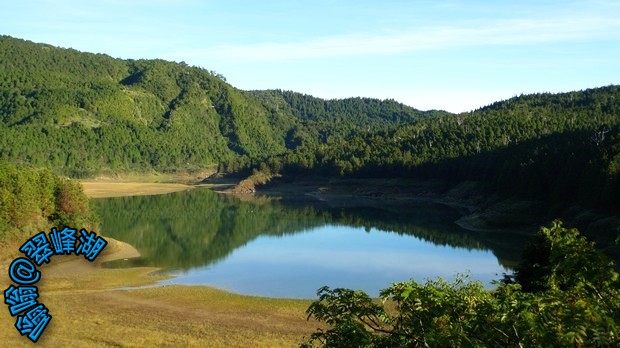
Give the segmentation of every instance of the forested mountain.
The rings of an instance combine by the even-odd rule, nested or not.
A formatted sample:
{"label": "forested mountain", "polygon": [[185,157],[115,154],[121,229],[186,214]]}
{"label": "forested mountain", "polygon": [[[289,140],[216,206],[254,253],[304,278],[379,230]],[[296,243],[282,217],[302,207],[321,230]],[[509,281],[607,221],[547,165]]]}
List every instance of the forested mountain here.
{"label": "forested mountain", "polygon": [[390,100],[383,101],[357,98],[342,100],[326,101],[291,92],[272,91],[264,92],[243,92],[227,84],[219,74],[185,64],[154,60],[119,60],[106,55],[84,53],[2,36],[0,41],[0,158],[10,161],[50,167],[57,171],[74,176],[90,175],[105,171],[145,170],[152,169],[163,171],[200,168],[233,159],[240,164],[249,163],[248,158],[272,156],[297,147],[309,139],[340,137],[362,127],[376,129],[411,122],[436,113],[419,111]]}
{"label": "forested mountain", "polygon": [[468,113],[423,119],[400,126],[396,126],[377,131],[365,131],[353,132],[347,136],[330,138],[324,143],[305,145],[280,156],[265,159],[273,171],[291,175],[309,174],[331,176],[370,177],[404,177],[441,178],[455,182],[466,180],[477,180],[492,183],[496,190],[558,200],[581,200],[591,204],[619,208],[620,186],[620,86],[610,86],[577,92],[558,94],[538,94],[518,97]]}
{"label": "forested mountain", "polygon": [[[391,100],[360,98],[325,100],[289,91],[241,91],[228,84],[220,74],[197,67],[160,60],[124,60],[0,36],[0,243],[19,239],[28,231],[46,229],[53,225],[90,226],[97,222],[78,183],[56,175],[83,176],[131,171],[183,171],[217,166],[221,172],[264,179],[278,173],[284,181],[302,177],[328,177],[321,182],[339,181],[359,186],[390,182],[402,195],[374,214],[388,214],[392,221],[381,226],[398,233],[411,233],[435,242],[477,246],[480,241],[509,257],[516,247],[503,231],[513,229],[526,236],[529,229],[559,218],[580,229],[600,247],[620,260],[620,125],[620,85],[567,93],[518,96],[471,112],[456,115],[441,111],[420,111]],[[575,231],[555,221],[551,228],[543,228],[538,243],[533,245],[514,277],[507,277],[497,290],[486,293],[478,283],[430,281],[424,286],[414,282],[396,283],[381,294],[396,306],[386,310],[363,293],[340,289],[320,288],[319,298],[306,313],[327,323],[327,329],[319,329],[309,339],[329,345],[375,345],[379,346],[432,345],[553,346],[583,345],[618,346],[618,275],[611,264]],[[363,227],[378,224],[372,212],[299,206],[280,214],[277,202],[268,199],[260,205],[217,198],[212,192],[195,191],[188,195],[170,195],[161,201],[146,197],[113,199],[99,209],[110,230],[132,234],[120,237],[143,249],[147,258],[170,261],[183,269],[197,260],[217,260],[260,234],[261,226],[275,226],[273,234],[293,233],[329,220]],[[426,194],[406,186],[424,187],[430,181],[446,201],[460,194],[460,204],[475,196],[474,208],[462,203],[462,219],[478,233],[422,233],[406,219],[432,215],[423,210],[405,205],[400,198]],[[149,230],[161,244],[142,240],[137,220],[153,221],[161,230]],[[181,214],[192,217],[173,227],[168,216]],[[193,224],[210,227],[209,232],[195,239]],[[185,250],[186,258],[179,259],[166,251],[171,247]]]}
{"label": "forested mountain", "polygon": [[578,92],[559,94],[539,94],[519,97],[497,103],[473,112],[443,117],[426,118],[406,125],[377,131],[360,131],[341,138],[332,138],[324,143],[301,147],[278,157],[265,160],[278,171],[290,175],[310,173],[329,176],[370,177],[405,177],[442,178],[453,181],[480,180],[493,182],[501,189],[539,196],[543,194],[559,200],[577,196],[617,204],[619,199],[611,193],[618,189],[620,170],[620,86],[611,86]]}
{"label": "forested mountain", "polygon": [[[395,126],[412,123],[422,119],[450,115],[448,112],[435,110],[427,111],[420,111],[392,100],[382,100],[367,98],[351,98],[336,100],[326,100],[307,95],[289,91],[273,90],[265,91],[251,91],[250,93],[258,98],[271,113],[276,113],[282,108],[286,114],[291,114],[305,126],[303,131],[311,133],[314,137],[305,139],[311,142],[325,142],[332,136],[337,138],[355,132],[363,131],[380,130]],[[289,141],[293,142],[293,147],[300,145],[299,139],[294,137],[302,134],[289,134]],[[292,132],[298,132],[299,128],[294,128]]]}
{"label": "forested mountain", "polygon": [[[560,217],[579,227],[602,245],[612,245],[620,233],[620,123],[620,86],[609,86],[584,91],[556,94],[537,94],[517,97],[468,113],[427,118],[406,124],[375,131],[361,130],[342,137],[333,137],[322,143],[306,144],[282,155],[253,161],[254,166],[247,169],[280,173],[286,177],[309,176],[372,178],[440,179],[455,186],[465,182],[479,182],[483,189],[472,194],[486,197],[477,218],[490,228],[519,225],[523,226],[548,223],[552,219]],[[518,211],[527,212],[526,220]]]}
{"label": "forested mountain", "polygon": [[[148,170],[167,171],[198,169],[217,165],[222,172],[246,175],[256,170],[269,174],[278,173],[286,177],[309,176],[377,178],[440,179],[456,185],[466,181],[482,182],[489,197],[526,199],[546,207],[545,216],[554,218],[570,215],[579,220],[591,207],[604,215],[584,219],[604,222],[608,243],[616,237],[620,207],[620,86],[611,86],[567,93],[526,95],[495,103],[475,111],[455,115],[440,111],[423,112],[393,101],[362,98],[325,100],[289,91],[241,91],[226,83],[221,75],[201,68],[159,60],[122,60],[99,54],[84,53],[2,36],[0,42],[0,159],[49,169],[72,176],[94,175],[99,173]],[[600,216],[617,216],[610,220]]]}

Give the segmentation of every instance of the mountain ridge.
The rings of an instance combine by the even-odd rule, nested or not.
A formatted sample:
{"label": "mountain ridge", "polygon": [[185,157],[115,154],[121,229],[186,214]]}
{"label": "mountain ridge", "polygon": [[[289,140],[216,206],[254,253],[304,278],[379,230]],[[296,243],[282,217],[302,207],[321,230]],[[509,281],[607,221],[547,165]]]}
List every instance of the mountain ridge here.
{"label": "mountain ridge", "polygon": [[535,202],[541,216],[575,215],[573,220],[599,226],[608,243],[618,232],[620,201],[620,86],[614,85],[571,92],[529,94],[494,103],[470,112],[455,114],[437,110],[421,111],[392,100],[357,98],[326,100],[295,92],[278,90],[242,91],[230,85],[219,74],[202,68],[161,60],[124,60],[1,36],[0,43],[0,89],[0,160],[36,167],[48,167],[58,173],[76,177],[129,172],[168,172],[200,170],[209,167],[225,173],[246,176],[258,172],[261,179],[277,174],[289,179],[301,176],[358,178],[443,180],[454,187],[470,181],[483,183],[490,209],[479,212],[487,221],[504,222],[518,201]]}
{"label": "mountain ridge", "polygon": [[[242,91],[228,84],[215,73],[205,69],[161,60],[121,60],[102,54],[85,53],[3,36],[0,40],[0,68],[7,73],[0,78],[0,113],[5,141],[1,146],[0,158],[23,161],[38,166],[48,166],[63,173],[76,176],[93,174],[98,170],[120,171],[153,169],[163,171],[212,165],[239,156],[257,157],[282,153],[294,146],[289,143],[299,134],[321,135],[325,138],[334,135],[339,136],[352,129],[363,127],[380,128],[417,120],[429,114],[393,101],[355,98],[339,101],[321,101],[343,110],[357,102],[355,114],[348,113],[345,124],[329,111],[310,121],[295,115],[292,107],[276,108],[268,98],[279,99],[284,103],[301,95],[293,92]],[[47,138],[40,147],[65,148],[69,155],[57,152],[46,158],[27,150],[18,138],[26,136],[30,139],[39,136],[38,130]],[[60,132],[71,137],[81,136],[92,139],[85,147],[56,134]],[[119,149],[112,137],[122,139],[129,145],[127,150]],[[399,115],[381,115],[381,107],[388,112],[396,111]],[[104,148],[109,155],[96,151],[97,146]],[[19,156],[6,149],[20,149]],[[371,118],[371,108],[380,108]],[[117,158],[121,161],[105,159],[101,157]]]}

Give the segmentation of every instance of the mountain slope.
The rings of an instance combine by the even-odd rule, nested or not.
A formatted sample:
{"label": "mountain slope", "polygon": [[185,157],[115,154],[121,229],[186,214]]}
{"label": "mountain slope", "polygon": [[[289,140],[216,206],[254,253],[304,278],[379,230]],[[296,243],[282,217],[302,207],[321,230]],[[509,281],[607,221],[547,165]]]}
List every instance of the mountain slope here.
{"label": "mountain slope", "polygon": [[620,86],[611,86],[567,93],[526,95],[499,102],[469,113],[455,115],[440,111],[423,112],[390,100],[359,98],[325,100],[289,91],[241,91],[226,83],[219,75],[200,68],[159,60],[119,60],[105,55],[84,53],[2,36],[0,44],[0,160],[51,168],[57,172],[77,176],[114,172],[156,170],[161,171],[190,170],[215,165],[229,173],[248,173],[255,169],[292,177],[299,175],[386,178],[441,179],[455,186],[471,181],[484,183],[486,196],[494,210],[481,212],[485,220],[494,224],[527,220],[515,212],[515,202],[534,202],[538,209],[520,209],[529,213],[534,210],[547,217],[567,216],[601,226],[608,244],[618,235],[620,203]]}
{"label": "mountain slope", "polygon": [[[122,60],[99,54],[84,53],[2,36],[0,40],[0,71],[7,72],[0,75],[0,157],[11,161],[51,167],[66,174],[87,175],[107,170],[114,171],[154,169],[163,171],[184,168],[199,168],[230,159],[271,156],[279,154],[306,141],[343,135],[362,126],[384,127],[410,122],[431,115],[392,101],[365,100],[352,117],[348,106],[359,100],[323,101],[315,98],[314,102],[327,103],[336,107],[309,120],[297,111],[298,104],[286,102],[288,107],[278,108],[272,101],[299,95],[291,92],[244,92],[232,87],[215,74],[200,68],[159,60]],[[398,110],[399,116],[395,119],[393,114],[375,114],[372,109],[378,105],[387,110]],[[344,120],[340,115],[348,112]]]}
{"label": "mountain slope", "polygon": [[[264,172],[278,173],[289,179],[299,176],[316,176],[354,178],[405,179],[401,194],[417,195],[421,192],[406,192],[407,179],[439,180],[459,193],[460,199],[475,201],[476,211],[464,223],[490,229],[547,225],[551,219],[561,218],[577,226],[602,245],[613,246],[620,233],[620,110],[620,86],[609,86],[568,93],[552,94],[536,94],[512,98],[469,113],[422,119],[416,122],[375,131],[361,130],[340,138],[329,139],[324,143],[310,146],[304,145],[279,156],[266,158],[240,170],[246,173],[254,169]],[[471,186],[474,181],[478,190],[464,189]]]}

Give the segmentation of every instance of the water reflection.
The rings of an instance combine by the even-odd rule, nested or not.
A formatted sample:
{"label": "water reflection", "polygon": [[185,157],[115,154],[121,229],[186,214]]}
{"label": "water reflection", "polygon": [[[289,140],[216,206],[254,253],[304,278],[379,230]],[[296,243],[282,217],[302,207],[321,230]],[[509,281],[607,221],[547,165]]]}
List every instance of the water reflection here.
{"label": "water reflection", "polygon": [[260,197],[243,200],[202,189],[157,196],[109,198],[94,201],[102,219],[102,231],[114,238],[128,242],[137,248],[144,257],[132,263],[156,266],[175,271],[179,276],[172,282],[192,284],[209,284],[244,293],[280,297],[311,297],[316,289],[323,285],[340,286],[364,289],[375,295],[391,281],[407,280],[411,276],[421,280],[438,276],[449,278],[457,271],[470,270],[474,278],[486,281],[493,279],[517,258],[525,238],[501,235],[474,233],[462,229],[453,223],[460,216],[453,209],[436,204],[422,203],[341,201],[337,203],[321,202],[308,197]]}

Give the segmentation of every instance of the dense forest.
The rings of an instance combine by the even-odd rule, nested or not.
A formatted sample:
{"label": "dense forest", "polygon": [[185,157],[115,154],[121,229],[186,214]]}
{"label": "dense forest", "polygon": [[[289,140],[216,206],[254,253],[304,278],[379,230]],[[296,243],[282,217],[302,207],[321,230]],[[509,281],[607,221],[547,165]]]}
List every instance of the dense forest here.
{"label": "dense forest", "polygon": [[355,132],[340,138],[331,138],[323,143],[309,143],[283,155],[263,159],[255,163],[267,163],[270,170],[290,176],[311,174],[315,175],[376,178],[399,177],[441,178],[454,182],[468,180],[489,182],[494,190],[509,194],[518,193],[537,198],[542,197],[558,201],[570,199],[616,210],[620,207],[620,93],[620,87],[611,86],[579,92],[559,94],[542,94],[523,96],[500,102],[470,113],[443,117],[428,118],[402,126],[393,127],[379,131]]}
{"label": "dense forest", "polygon": [[0,160],[0,245],[6,242],[17,241],[22,242],[23,237],[30,237],[35,231],[48,229],[53,226],[64,226],[94,228],[97,222],[97,218],[90,210],[90,206],[79,182],[58,176],[47,169],[36,169],[14,165]]}
{"label": "dense forest", "polygon": [[[436,180],[441,180],[454,187],[470,182],[480,183],[479,189],[469,195],[484,196],[477,219],[486,228],[500,228],[518,225],[525,227],[541,225],[560,218],[581,230],[600,245],[613,249],[612,253],[618,255],[618,246],[614,243],[620,235],[620,86],[609,86],[576,92],[556,94],[539,94],[520,96],[467,113],[424,118],[404,125],[388,127],[381,130],[362,130],[340,137],[332,137],[323,142],[307,140],[300,146],[281,155],[254,160],[252,165],[240,170],[246,175],[252,172],[281,174],[288,179],[312,175],[325,177]],[[526,210],[527,214],[517,213]]]}
{"label": "dense forest", "polygon": [[202,168],[226,161],[230,170],[236,170],[238,166],[251,164],[249,159],[281,154],[300,145],[307,139],[327,139],[344,136],[358,129],[380,129],[446,113],[436,112],[422,112],[394,101],[356,98],[334,101],[325,101],[296,93],[279,91],[243,92],[227,84],[219,74],[185,64],[154,60],[119,60],[106,55],[84,53],[2,36],[0,40],[0,118],[0,158],[15,162],[47,167],[64,174],[74,176],[87,176],[107,172],[156,170],[167,171]]}
{"label": "dense forest", "polygon": [[[0,159],[18,164],[48,168],[56,173],[77,177],[133,171],[188,171],[209,168],[242,177],[258,172],[263,178],[277,174],[288,180],[305,176],[423,180],[441,180],[455,186],[465,182],[483,183],[476,194],[491,198],[487,205],[510,206],[510,202],[526,201],[533,203],[535,219],[521,223],[536,226],[560,217],[583,229],[600,243],[610,245],[618,237],[620,202],[620,86],[611,86],[558,94],[545,93],[519,96],[469,112],[456,115],[441,111],[420,111],[391,100],[360,98],[325,100],[289,91],[241,91],[228,84],[220,74],[201,68],[160,60],[120,60],[101,54],[84,53],[2,36],[0,42]],[[489,214],[480,216],[492,225]]]}

